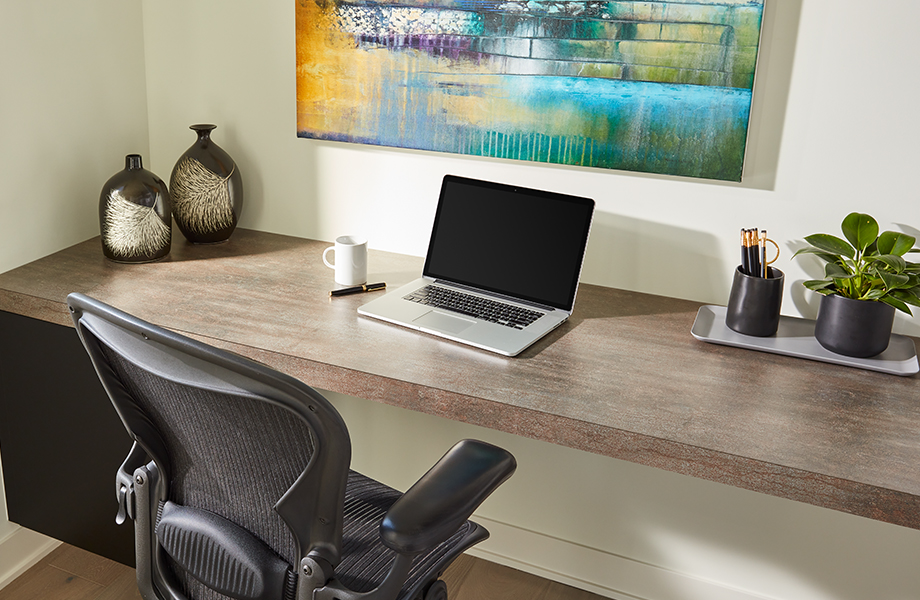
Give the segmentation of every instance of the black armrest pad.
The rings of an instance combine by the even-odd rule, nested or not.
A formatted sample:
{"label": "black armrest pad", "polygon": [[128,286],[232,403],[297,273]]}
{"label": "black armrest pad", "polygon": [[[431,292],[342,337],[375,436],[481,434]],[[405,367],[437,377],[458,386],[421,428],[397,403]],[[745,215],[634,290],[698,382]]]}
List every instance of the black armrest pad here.
{"label": "black armrest pad", "polygon": [[429,548],[449,538],[472,514],[481,503],[514,472],[516,465],[514,457],[503,449],[477,440],[463,440],[453,447],[389,509],[380,526],[380,533],[385,546],[404,554],[413,554]]}

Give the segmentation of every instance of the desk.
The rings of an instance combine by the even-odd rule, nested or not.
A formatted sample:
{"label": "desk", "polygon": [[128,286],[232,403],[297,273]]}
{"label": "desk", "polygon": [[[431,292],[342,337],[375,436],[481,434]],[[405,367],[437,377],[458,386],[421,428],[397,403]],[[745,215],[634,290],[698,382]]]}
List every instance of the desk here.
{"label": "desk", "polygon": [[[69,291],[83,292],[146,319],[270,365],[317,387],[452,419],[920,530],[920,380],[900,377],[698,342],[689,334],[699,303],[582,284],[571,320],[516,358],[505,358],[358,316],[355,309],[371,297],[364,294],[328,299],[333,274],[322,265],[321,254],[328,243],[239,229],[228,244],[194,247],[177,238],[168,261],[146,265],[120,265],[104,261],[97,238],[0,275],[0,310],[63,325],[71,325],[63,300]],[[368,277],[394,288],[418,276],[422,259],[371,250]]]}

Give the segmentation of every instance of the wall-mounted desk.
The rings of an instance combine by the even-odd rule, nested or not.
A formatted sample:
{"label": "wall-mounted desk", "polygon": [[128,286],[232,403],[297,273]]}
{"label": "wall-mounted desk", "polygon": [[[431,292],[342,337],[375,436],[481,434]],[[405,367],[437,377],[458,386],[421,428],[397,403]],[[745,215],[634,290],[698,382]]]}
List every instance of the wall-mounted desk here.
{"label": "wall-mounted desk", "polygon": [[[274,366],[317,387],[871,518],[920,530],[920,380],[701,343],[689,335],[699,303],[587,285],[581,286],[573,319],[519,357],[505,358],[358,316],[355,309],[371,296],[358,294],[329,300],[333,276],[319,258],[327,243],[239,229],[227,245],[192,246],[176,238],[170,259],[149,265],[117,265],[103,259],[97,238],[0,275],[0,310],[58,324],[71,325],[64,303],[66,294],[77,290],[144,318]],[[422,259],[371,250],[368,278],[396,287],[419,275]]]}

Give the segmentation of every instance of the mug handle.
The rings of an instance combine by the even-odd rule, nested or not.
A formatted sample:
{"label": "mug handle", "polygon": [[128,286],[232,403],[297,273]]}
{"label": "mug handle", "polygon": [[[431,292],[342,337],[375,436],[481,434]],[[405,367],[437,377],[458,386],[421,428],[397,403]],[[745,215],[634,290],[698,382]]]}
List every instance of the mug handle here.
{"label": "mug handle", "polygon": [[335,249],[335,246],[330,246],[325,249],[323,253],[323,261],[326,266],[330,268],[335,269],[335,265],[330,263],[327,259],[327,255],[330,251]]}

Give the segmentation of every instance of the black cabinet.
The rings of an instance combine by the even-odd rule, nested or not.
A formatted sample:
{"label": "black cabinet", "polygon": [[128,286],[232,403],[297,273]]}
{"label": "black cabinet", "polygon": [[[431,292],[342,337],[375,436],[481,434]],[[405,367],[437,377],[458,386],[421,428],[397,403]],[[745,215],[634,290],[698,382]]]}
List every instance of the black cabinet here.
{"label": "black cabinet", "polygon": [[116,525],[115,473],[131,446],[131,441],[106,395],[74,329],[6,312],[0,311],[0,449],[8,512],[10,521],[128,565],[134,566],[133,529],[130,521],[121,526]]}

